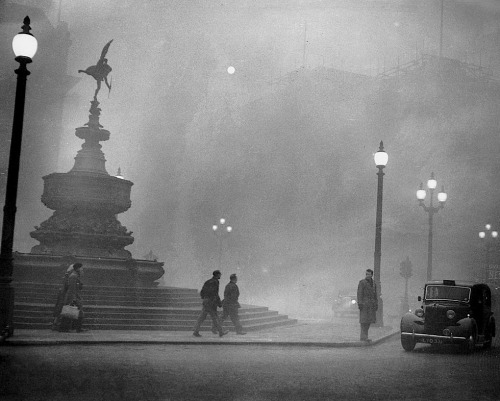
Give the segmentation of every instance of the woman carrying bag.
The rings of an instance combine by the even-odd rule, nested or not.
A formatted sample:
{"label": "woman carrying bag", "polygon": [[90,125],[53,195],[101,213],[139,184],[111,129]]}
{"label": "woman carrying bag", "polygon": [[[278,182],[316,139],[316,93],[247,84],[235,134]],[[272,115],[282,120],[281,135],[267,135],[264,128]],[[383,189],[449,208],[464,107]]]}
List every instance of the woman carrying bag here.
{"label": "woman carrying bag", "polygon": [[68,287],[68,280],[69,276],[73,270],[73,264],[71,264],[66,271],[64,275],[62,285],[58,292],[56,301],[53,312],[53,318],[52,331],[59,331],[61,322],[61,312],[64,304],[64,300]]}
{"label": "woman carrying bag", "polygon": [[70,318],[62,316],[61,318],[60,331],[66,332],[70,330],[72,326],[76,329],[76,332],[80,332],[87,331],[82,328],[83,320],[83,306],[81,294],[82,286],[81,277],[83,270],[82,263],[74,263],[72,272],[69,275],[67,283],[67,289],[64,298],[64,305],[69,305],[76,306],[79,311],[78,317],[75,321]]}

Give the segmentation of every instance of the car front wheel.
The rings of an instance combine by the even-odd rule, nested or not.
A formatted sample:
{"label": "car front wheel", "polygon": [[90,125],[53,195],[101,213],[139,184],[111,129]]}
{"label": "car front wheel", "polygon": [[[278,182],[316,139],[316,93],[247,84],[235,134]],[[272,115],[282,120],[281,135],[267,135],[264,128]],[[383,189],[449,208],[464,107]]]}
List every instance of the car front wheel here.
{"label": "car front wheel", "polygon": [[416,342],[410,337],[403,337],[402,335],[401,339],[401,343],[404,350],[409,352],[413,350],[415,348]]}
{"label": "car front wheel", "polygon": [[464,352],[468,353],[472,353],[475,349],[476,343],[476,336],[474,332],[472,332],[469,336],[466,341],[463,345],[463,348]]}
{"label": "car front wheel", "polygon": [[491,321],[487,328],[485,333],[485,337],[483,345],[484,350],[485,349],[490,349],[492,345],[493,337],[495,334],[495,322],[493,321],[492,323]]}

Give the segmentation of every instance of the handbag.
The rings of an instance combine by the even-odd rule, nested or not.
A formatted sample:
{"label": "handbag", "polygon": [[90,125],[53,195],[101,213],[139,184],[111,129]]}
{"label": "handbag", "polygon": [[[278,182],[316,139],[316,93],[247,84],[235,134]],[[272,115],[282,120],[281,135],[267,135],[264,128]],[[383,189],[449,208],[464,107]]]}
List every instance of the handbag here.
{"label": "handbag", "polygon": [[73,320],[77,320],[79,317],[80,311],[77,306],[69,305],[64,305],[61,310],[60,317],[65,318],[67,318]]}

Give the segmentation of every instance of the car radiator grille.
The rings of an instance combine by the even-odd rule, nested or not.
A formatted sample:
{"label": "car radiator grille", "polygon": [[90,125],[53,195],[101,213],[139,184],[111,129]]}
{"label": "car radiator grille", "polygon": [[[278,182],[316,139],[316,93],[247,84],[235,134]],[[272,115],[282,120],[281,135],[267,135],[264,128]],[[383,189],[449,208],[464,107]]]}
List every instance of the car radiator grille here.
{"label": "car radiator grille", "polygon": [[425,311],[424,329],[427,334],[442,335],[444,329],[449,326],[456,324],[458,315],[454,319],[450,319],[446,316],[446,312],[451,308],[448,307],[436,306],[434,307],[427,307]]}

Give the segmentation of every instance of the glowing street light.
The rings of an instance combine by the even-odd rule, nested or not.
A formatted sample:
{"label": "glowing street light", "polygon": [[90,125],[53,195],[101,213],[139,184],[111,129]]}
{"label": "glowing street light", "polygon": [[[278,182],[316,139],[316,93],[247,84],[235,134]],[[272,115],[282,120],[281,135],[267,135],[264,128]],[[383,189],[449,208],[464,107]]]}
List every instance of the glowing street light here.
{"label": "glowing street light", "polygon": [[11,141],[5,199],[3,211],[3,218],[0,260],[0,342],[13,335],[14,329],[13,324],[14,290],[11,285],[13,270],[13,256],[12,252],[15,224],[16,207],[23,125],[27,75],[31,74],[26,65],[32,62],[32,58],[37,52],[37,39],[29,32],[31,29],[28,15],[23,22],[22,31],[15,36],[12,43],[15,59],[19,64],[19,68],[14,72],[18,75],[17,80]]}
{"label": "glowing street light", "polygon": [[486,231],[479,232],[479,237],[484,240],[485,246],[485,260],[484,279],[487,283],[489,276],[490,252],[492,247],[495,245],[496,240],[498,236],[498,232],[490,229],[492,228],[490,224],[486,224],[485,227]]}
{"label": "glowing street light", "polygon": [[444,184],[442,187],[441,191],[438,193],[437,198],[439,202],[439,206],[434,208],[433,203],[433,193],[437,186],[437,182],[434,176],[433,171],[430,178],[427,182],[427,186],[429,190],[430,196],[429,195],[430,206],[425,206],[424,201],[426,197],[426,191],[423,187],[423,183],[420,184],[420,188],[417,190],[416,195],[420,205],[429,216],[428,252],[427,279],[429,282],[432,278],[432,255],[433,251],[432,247],[433,239],[433,215],[443,208],[447,199],[447,195],[444,191]]}
{"label": "glowing street light", "polygon": [[218,224],[214,224],[212,227],[213,232],[217,235],[218,243],[219,270],[221,270],[222,265],[223,243],[223,237],[228,234],[232,232],[233,229],[232,226],[228,225],[226,219],[224,218],[220,218]]}
{"label": "glowing street light", "polygon": [[382,223],[383,178],[384,174],[383,170],[388,162],[388,155],[384,150],[382,141],[381,140],[379,150],[375,153],[374,158],[375,164],[378,169],[377,175],[378,177],[377,198],[376,221],[375,246],[374,259],[374,279],[376,286],[378,301],[378,308],[376,314],[376,326],[383,327],[383,301],[381,295],[381,276],[380,272],[381,262],[381,245]]}

